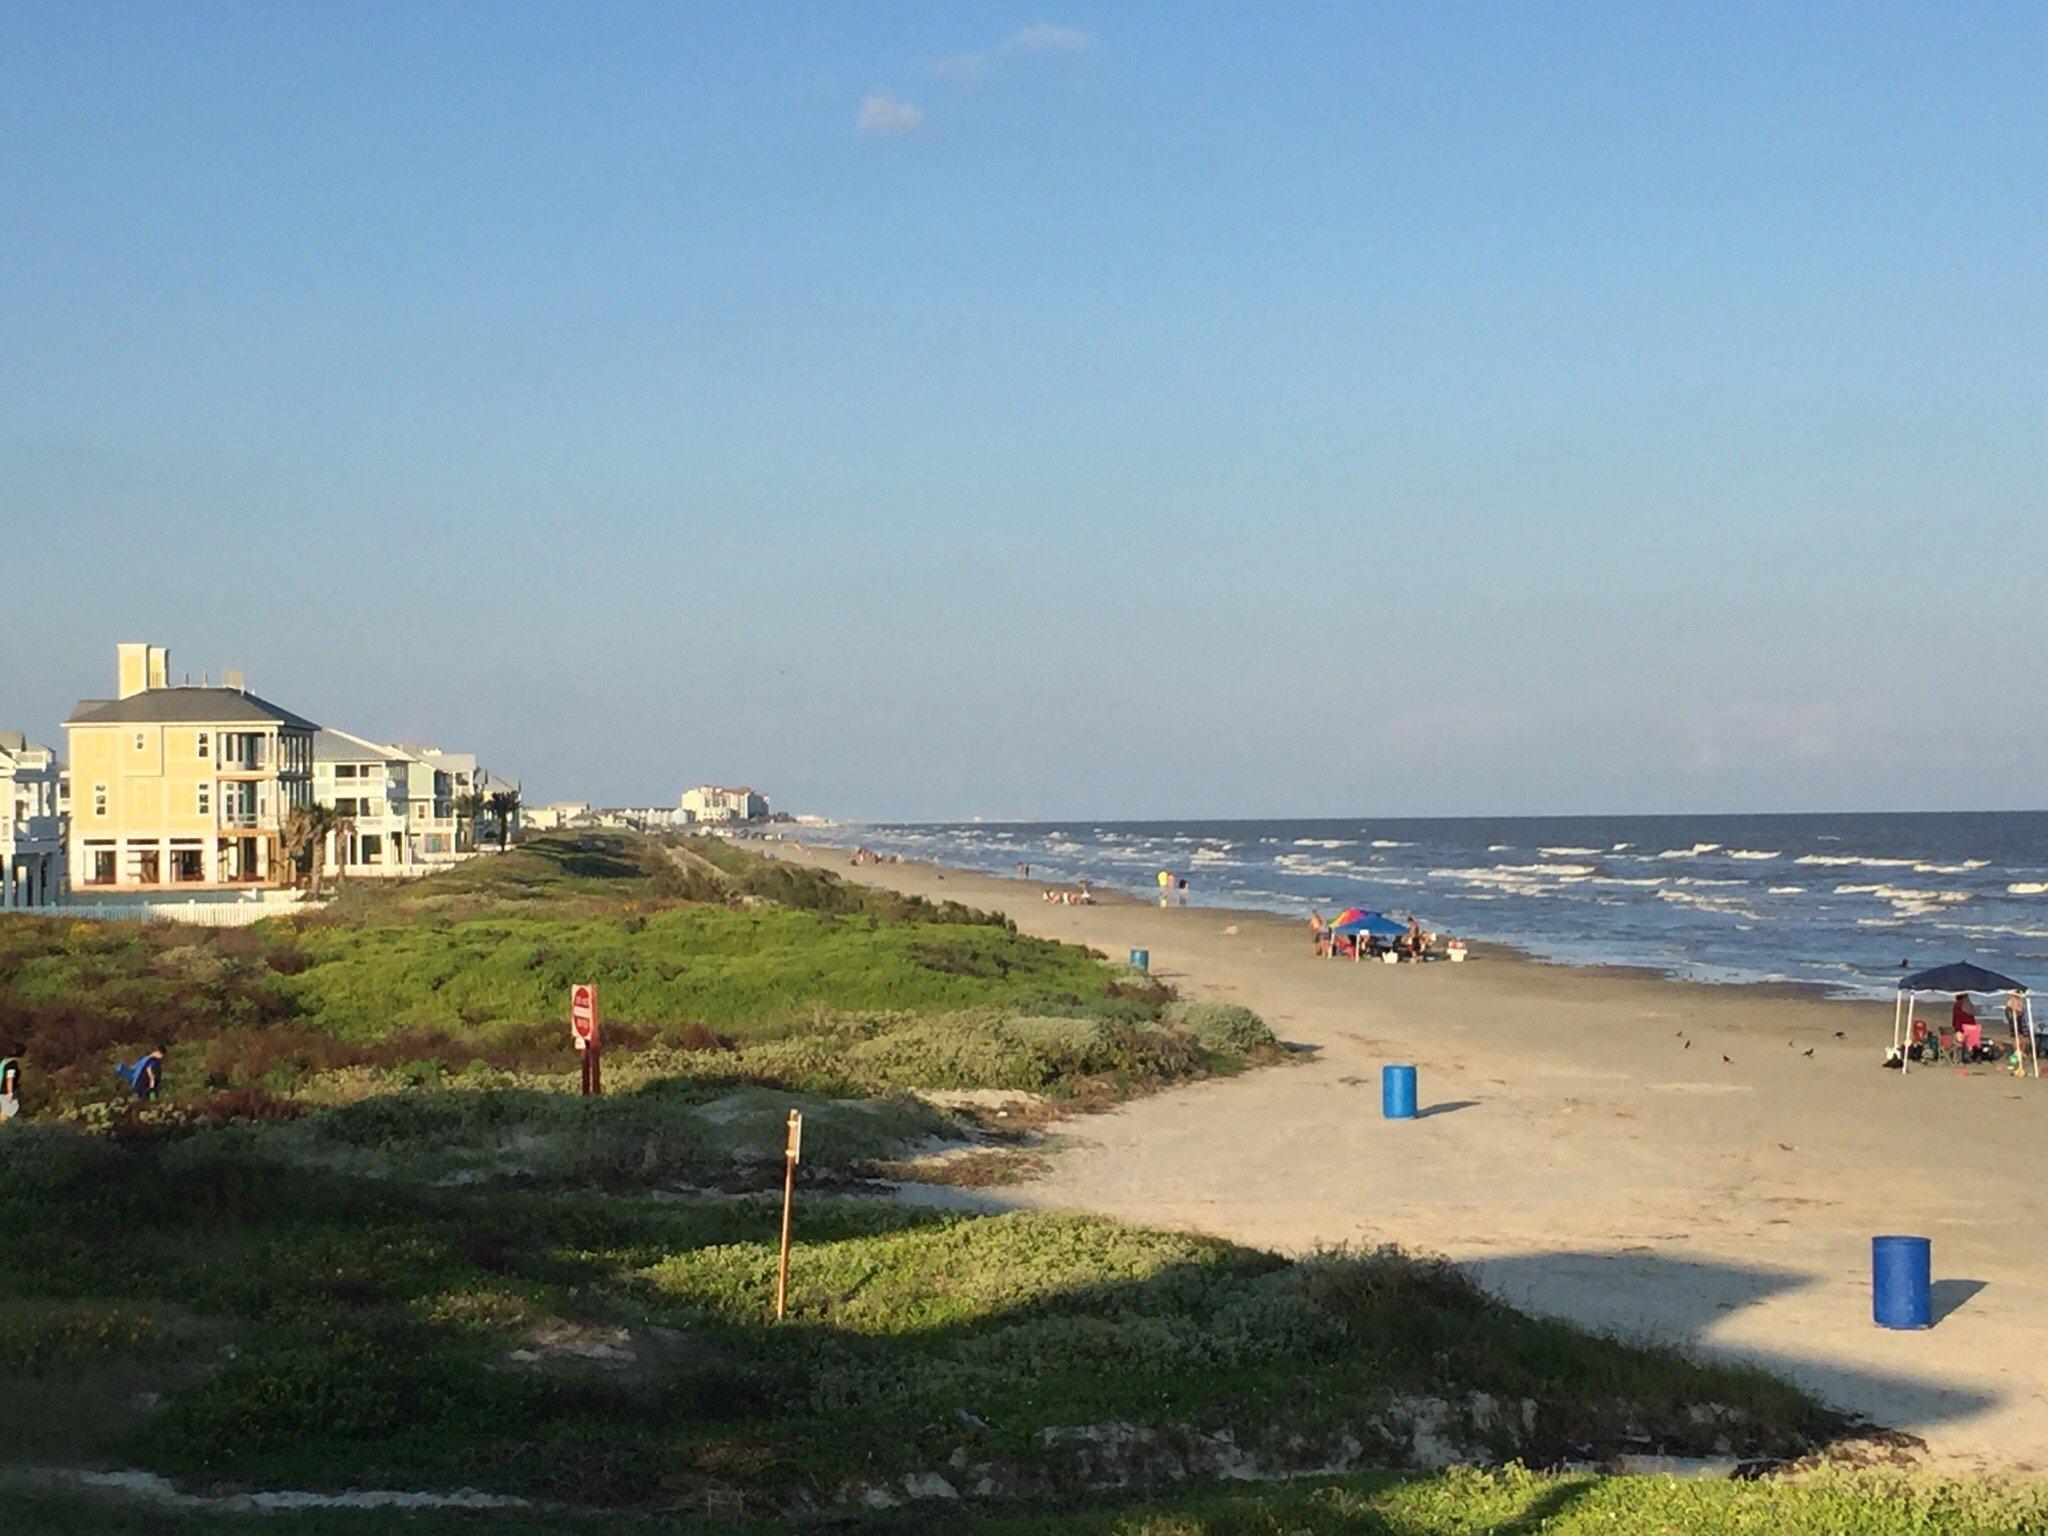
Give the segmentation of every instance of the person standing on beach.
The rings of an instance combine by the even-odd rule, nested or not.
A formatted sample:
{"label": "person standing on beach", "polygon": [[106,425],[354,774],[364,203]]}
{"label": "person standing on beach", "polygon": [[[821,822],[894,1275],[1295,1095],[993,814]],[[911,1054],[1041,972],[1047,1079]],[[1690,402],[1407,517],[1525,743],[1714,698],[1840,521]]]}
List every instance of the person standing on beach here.
{"label": "person standing on beach", "polygon": [[20,1113],[20,1061],[14,1057],[0,1058],[0,1122],[13,1119]]}
{"label": "person standing on beach", "polygon": [[1182,877],[1177,880],[1176,892],[1178,905],[1183,908],[1188,905],[1189,893],[1189,882],[1186,877]]}

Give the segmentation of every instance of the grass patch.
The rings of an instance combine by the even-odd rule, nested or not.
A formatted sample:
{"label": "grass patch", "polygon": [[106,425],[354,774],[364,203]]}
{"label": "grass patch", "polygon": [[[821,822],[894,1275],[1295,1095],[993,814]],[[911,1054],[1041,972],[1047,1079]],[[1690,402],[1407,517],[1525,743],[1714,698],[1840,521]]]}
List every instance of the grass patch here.
{"label": "grass patch", "polygon": [[705,839],[666,846],[647,838],[613,835],[546,837],[418,882],[350,882],[327,910],[231,930],[0,916],[0,1053],[26,1057],[30,1110],[106,1121],[127,1109],[111,1066],[156,1045],[167,1050],[168,1102],[151,1115],[204,1123],[285,1117],[305,1106],[397,1088],[557,1088],[574,1076],[563,1017],[571,983],[598,980],[606,1012],[608,1070],[616,1077],[685,1079],[718,1090],[751,1084],[820,1094],[885,1095],[918,1089],[1015,1087],[1093,1102],[1240,1063],[1259,1048],[1164,1014],[1171,994],[1080,949],[1022,936],[1000,917],[851,885],[825,870],[793,868]]}
{"label": "grass patch", "polygon": [[[777,1221],[774,1199],[601,1196],[532,1180],[506,1185],[432,1182],[433,1158],[412,1159],[415,1179],[308,1164],[302,1138],[388,1135],[389,1115],[441,1114],[448,1106],[399,1096],[345,1117],[111,1140],[53,1128],[0,1138],[0,1292],[10,1300],[14,1353],[0,1364],[0,1416],[50,1401],[66,1360],[183,1366],[144,1425],[110,1420],[73,1451],[173,1476],[275,1487],[462,1487],[637,1508],[739,1488],[756,1504],[834,1504],[859,1487],[945,1470],[1024,1497],[1105,1481],[1164,1482],[1244,1457],[1272,1470],[1405,1457],[1417,1412],[1480,1457],[1511,1451],[1548,1460],[1624,1443],[1792,1456],[1827,1438],[1838,1422],[1793,1389],[1758,1373],[1594,1338],[1494,1303],[1451,1269],[1390,1253],[1332,1254],[1298,1263],[1213,1240],[1060,1215],[959,1216],[812,1193],[800,1206],[789,1323],[770,1323]],[[472,1144],[464,1117],[427,1132],[408,1122],[404,1144]]]}

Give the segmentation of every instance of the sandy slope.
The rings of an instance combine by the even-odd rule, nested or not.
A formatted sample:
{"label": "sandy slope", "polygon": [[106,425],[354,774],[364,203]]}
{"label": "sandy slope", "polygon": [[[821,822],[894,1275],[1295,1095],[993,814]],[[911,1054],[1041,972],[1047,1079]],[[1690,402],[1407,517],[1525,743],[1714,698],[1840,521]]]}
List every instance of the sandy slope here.
{"label": "sandy slope", "polygon": [[[859,880],[1003,910],[1025,930],[1121,954],[1138,945],[1187,996],[1246,1002],[1305,1052],[1299,1063],[1160,1095],[1072,1124],[1050,1174],[1003,1198],[1191,1227],[1278,1249],[1385,1240],[1454,1255],[1515,1303],[1595,1325],[1750,1357],[1881,1423],[1925,1437],[1933,1460],[1950,1468],[2048,1469],[2047,1084],[1932,1069],[1902,1080],[1877,1065],[1891,1028],[1889,1007],[1822,1002],[1788,989],[1709,987],[1482,953],[1467,965],[1390,966],[1314,960],[1302,926],[1263,915],[1117,901],[1091,908],[1047,906],[1034,885],[910,864],[849,869],[844,852],[782,850]],[[1934,1238],[1937,1327],[1921,1334],[1880,1331],[1869,1321],[1869,1237],[1900,1230]],[[1378,1067],[1391,1059],[1418,1063],[1424,1117],[1404,1124],[1380,1119]]]}

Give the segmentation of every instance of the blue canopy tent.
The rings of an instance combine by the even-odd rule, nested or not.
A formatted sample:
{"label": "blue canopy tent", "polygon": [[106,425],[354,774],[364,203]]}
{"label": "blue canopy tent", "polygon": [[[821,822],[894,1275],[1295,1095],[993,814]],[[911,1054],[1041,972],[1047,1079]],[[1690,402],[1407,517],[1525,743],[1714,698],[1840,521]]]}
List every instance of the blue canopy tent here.
{"label": "blue canopy tent", "polygon": [[1367,936],[1385,938],[1397,938],[1405,936],[1408,930],[1407,925],[1376,912],[1367,912],[1352,920],[1334,925],[1330,932],[1343,937]]}
{"label": "blue canopy tent", "polygon": [[[1408,931],[1407,925],[1377,912],[1351,909],[1348,916],[1333,924],[1329,930],[1332,938],[1396,940],[1405,937]],[[1361,943],[1352,947],[1352,958],[1356,961],[1362,959],[1365,946]]]}
{"label": "blue canopy tent", "polygon": [[2041,1076],[2032,1009],[2033,990],[2021,981],[1968,962],[1956,962],[1919,971],[1900,979],[1897,985],[1893,1052],[1898,1060],[1902,1078],[1908,1069],[1914,1004],[1920,994],[2014,994],[2023,999],[2023,1016],[2014,1026],[2013,1050],[2023,1071],[2030,1064],[2033,1077]]}

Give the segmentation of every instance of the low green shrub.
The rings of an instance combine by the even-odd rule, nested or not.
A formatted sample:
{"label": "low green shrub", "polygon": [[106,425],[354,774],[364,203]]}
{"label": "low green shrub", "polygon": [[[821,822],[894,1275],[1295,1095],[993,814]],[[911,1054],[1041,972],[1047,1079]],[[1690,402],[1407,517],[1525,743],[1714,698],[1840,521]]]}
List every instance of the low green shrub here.
{"label": "low green shrub", "polygon": [[1163,1022],[1188,1031],[1206,1048],[1220,1052],[1241,1055],[1276,1045],[1276,1038],[1270,1028],[1258,1014],[1241,1005],[1209,1002],[1175,1002],[1167,1004],[1162,1013]]}

